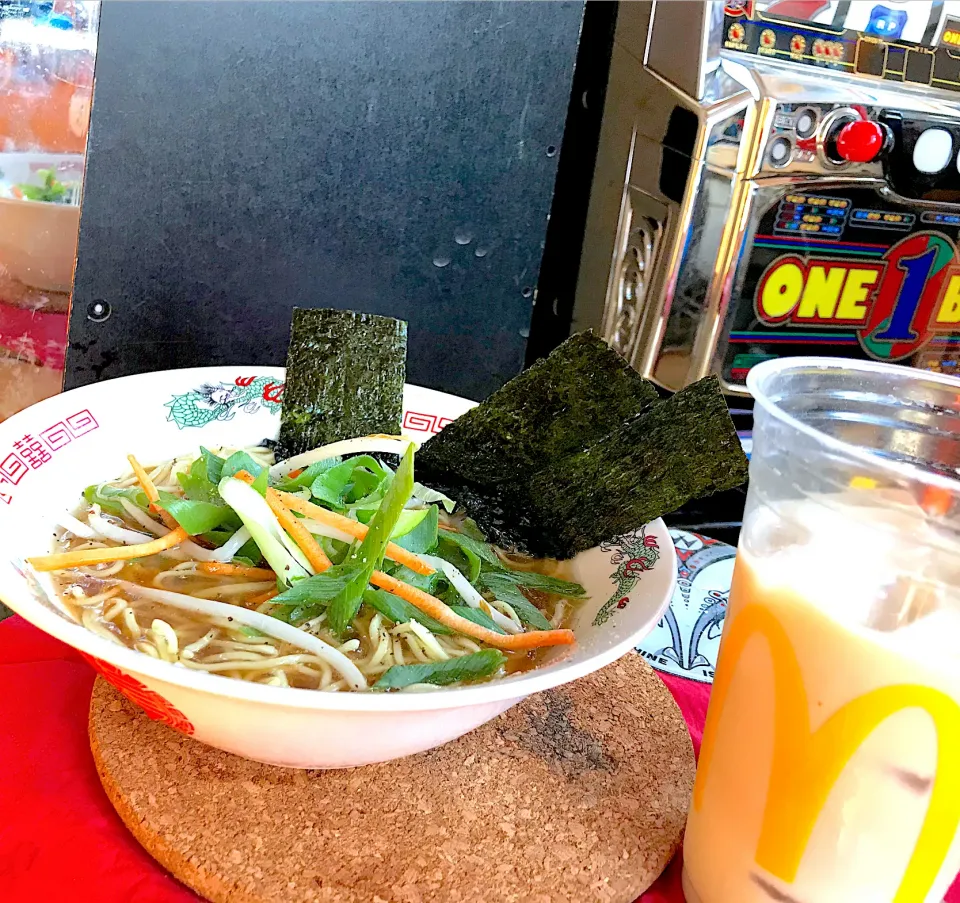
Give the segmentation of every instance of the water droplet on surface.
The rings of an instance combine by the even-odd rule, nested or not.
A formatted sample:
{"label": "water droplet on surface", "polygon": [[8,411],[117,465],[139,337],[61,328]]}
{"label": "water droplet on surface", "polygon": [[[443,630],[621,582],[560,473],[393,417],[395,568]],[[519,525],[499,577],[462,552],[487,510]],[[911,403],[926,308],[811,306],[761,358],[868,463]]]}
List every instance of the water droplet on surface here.
{"label": "water droplet on surface", "polygon": [[445,267],[450,264],[451,260],[450,256],[442,255],[438,255],[433,258],[433,263],[436,267],[441,268]]}
{"label": "water droplet on surface", "polygon": [[555,156],[557,152],[557,148],[553,145],[549,145],[546,149],[546,154],[549,158]]}
{"label": "water droplet on surface", "polygon": [[488,253],[488,249],[485,247],[477,247],[474,252],[476,258],[484,258]]}
{"label": "water droplet on surface", "polygon": [[530,328],[521,328],[519,331],[519,335],[524,338],[529,338],[530,332]]}
{"label": "water droplet on surface", "polygon": [[522,296],[525,298],[530,298],[533,294],[533,289],[529,286],[524,286],[521,291]]}
{"label": "water droplet on surface", "polygon": [[473,233],[468,229],[462,229],[457,231],[454,237],[455,242],[459,245],[467,245],[473,240]]}

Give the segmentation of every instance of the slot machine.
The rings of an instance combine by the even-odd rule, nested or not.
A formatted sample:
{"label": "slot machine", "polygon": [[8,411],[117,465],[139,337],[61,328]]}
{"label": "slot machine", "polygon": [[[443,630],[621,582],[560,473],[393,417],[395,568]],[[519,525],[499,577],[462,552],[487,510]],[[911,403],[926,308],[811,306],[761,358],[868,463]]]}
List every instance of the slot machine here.
{"label": "slot machine", "polygon": [[768,358],[805,354],[865,358],[948,372],[960,369],[960,3],[835,0],[731,0],[725,3],[621,3],[591,203],[571,324],[572,331],[594,326],[645,376],[673,391],[712,372],[720,376],[733,408],[750,408],[745,378],[751,367]]}

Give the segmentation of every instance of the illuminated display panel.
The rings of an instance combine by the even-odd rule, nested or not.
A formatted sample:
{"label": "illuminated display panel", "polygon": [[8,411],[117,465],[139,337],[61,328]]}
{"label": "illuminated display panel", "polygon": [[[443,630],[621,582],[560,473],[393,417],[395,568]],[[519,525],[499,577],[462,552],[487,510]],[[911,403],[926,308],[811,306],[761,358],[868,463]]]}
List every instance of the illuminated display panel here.
{"label": "illuminated display panel", "polygon": [[803,64],[859,76],[960,92],[960,3],[955,0],[780,0],[733,0],[725,5],[723,48],[781,62]]}

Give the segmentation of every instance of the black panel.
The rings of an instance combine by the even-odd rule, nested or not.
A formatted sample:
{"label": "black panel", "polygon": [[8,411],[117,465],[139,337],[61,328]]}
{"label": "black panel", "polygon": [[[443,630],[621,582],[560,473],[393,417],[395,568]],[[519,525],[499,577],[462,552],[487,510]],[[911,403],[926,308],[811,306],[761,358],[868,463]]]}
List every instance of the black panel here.
{"label": "black panel", "polygon": [[583,241],[602,123],[619,4],[608,2],[588,2],[585,9],[581,38],[556,182],[556,190],[551,213],[527,352],[527,364],[547,354],[570,335]]}
{"label": "black panel", "polygon": [[[956,204],[960,202],[960,173],[957,168],[956,160],[960,144],[960,129],[953,118],[924,114],[913,114],[886,110],[881,112],[879,120],[889,126],[893,135],[892,149],[884,159],[884,172],[887,182],[896,193],[904,197]],[[932,128],[948,131],[952,137],[953,142],[951,154],[943,169],[935,173],[919,172],[913,161],[914,151],[918,140],[923,133]]]}
{"label": "black panel", "polygon": [[[145,370],[211,363],[282,364],[292,305],[351,307],[410,320],[410,380],[480,399],[521,369],[570,92],[583,3],[318,3],[110,2],[102,7],[94,104],[66,379],[67,387]],[[86,315],[99,298],[111,306],[107,319]]]}
{"label": "black panel", "polygon": [[699,121],[697,115],[691,110],[677,106],[671,112],[663,141],[662,160],[659,181],[659,190],[666,197],[676,203],[682,202],[691,168],[691,160],[699,130]]}

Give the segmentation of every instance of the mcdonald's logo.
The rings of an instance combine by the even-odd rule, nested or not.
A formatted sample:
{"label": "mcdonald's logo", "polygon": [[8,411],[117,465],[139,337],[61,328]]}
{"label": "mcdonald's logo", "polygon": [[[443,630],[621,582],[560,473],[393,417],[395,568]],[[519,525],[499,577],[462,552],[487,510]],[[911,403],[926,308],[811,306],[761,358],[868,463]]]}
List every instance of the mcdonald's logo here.
{"label": "mcdonald's logo", "polygon": [[[841,706],[814,730],[810,726],[809,705],[800,665],[786,629],[769,608],[749,601],[729,619],[723,639],[693,794],[693,810],[700,810],[709,777],[718,730],[738,661],[747,645],[757,635],[768,643],[774,671],[773,759],[755,858],[757,865],[787,884],[794,883],[805,851],[829,793],[854,754],[880,724],[901,710],[916,708],[927,712],[935,726],[937,739],[937,770],[922,826],[893,903],[918,903],[926,898],[942,868],[960,822],[960,706],[950,696],[933,688],[915,684],[890,685],[873,690]],[[750,595],[741,566],[740,580],[734,579],[734,589]]]}

